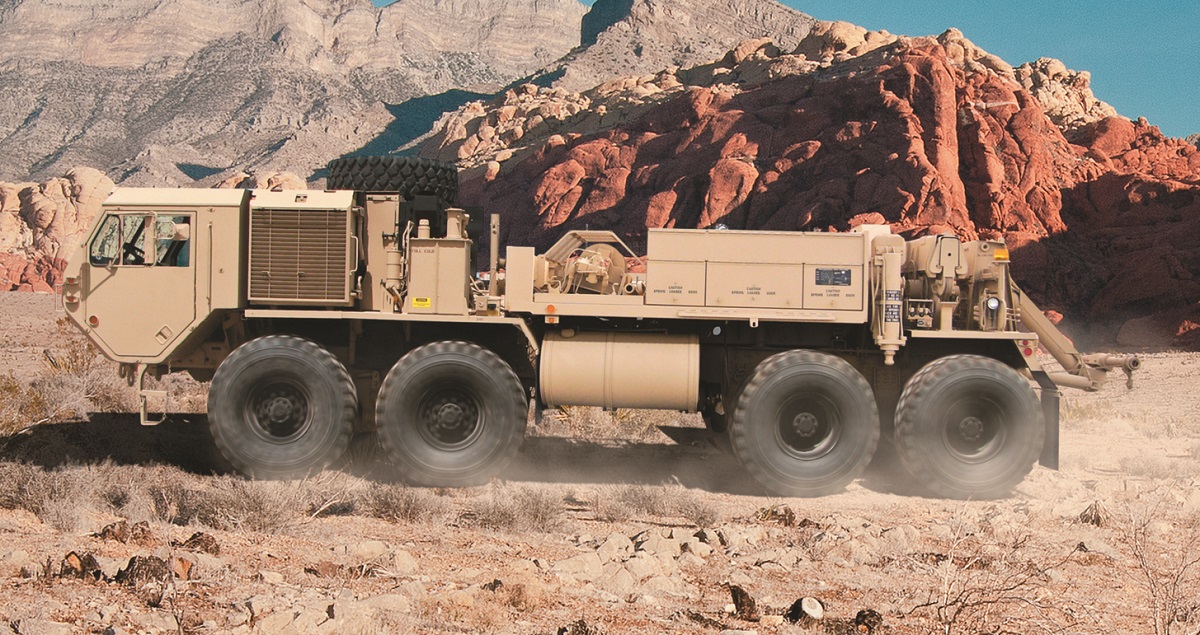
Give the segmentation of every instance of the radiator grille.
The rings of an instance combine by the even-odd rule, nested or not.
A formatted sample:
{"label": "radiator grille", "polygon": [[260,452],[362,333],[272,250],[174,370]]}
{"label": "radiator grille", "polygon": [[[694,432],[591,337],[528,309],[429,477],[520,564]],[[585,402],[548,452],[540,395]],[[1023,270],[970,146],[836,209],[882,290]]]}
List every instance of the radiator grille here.
{"label": "radiator grille", "polygon": [[249,295],[250,302],[276,304],[350,304],[350,292],[351,251],[350,246],[350,214],[348,210],[286,210],[252,209],[250,224]]}

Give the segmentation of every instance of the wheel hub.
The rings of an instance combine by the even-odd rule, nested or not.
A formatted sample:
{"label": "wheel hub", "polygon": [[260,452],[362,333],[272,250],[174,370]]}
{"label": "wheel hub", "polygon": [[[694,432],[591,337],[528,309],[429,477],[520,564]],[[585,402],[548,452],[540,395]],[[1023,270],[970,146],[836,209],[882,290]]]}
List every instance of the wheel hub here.
{"label": "wheel hub", "polygon": [[284,397],[276,397],[269,402],[266,408],[267,418],[273,423],[281,423],[286,421],[291,418],[295,409],[293,403],[288,399]]}
{"label": "wheel hub", "polygon": [[267,387],[252,399],[252,416],[259,429],[272,441],[285,441],[301,433],[307,427],[307,395],[297,386],[283,382]]}
{"label": "wheel hub", "polygon": [[442,390],[430,395],[420,409],[424,423],[422,434],[437,447],[447,450],[459,449],[470,444],[481,428],[480,411],[476,403],[468,397],[453,390]]}
{"label": "wheel hub", "polygon": [[464,415],[463,407],[455,403],[448,403],[440,407],[437,412],[437,422],[439,426],[450,429],[459,427],[463,423]]}
{"label": "wheel hub", "polygon": [[977,441],[982,438],[984,430],[984,423],[977,417],[970,416],[963,419],[959,424],[959,432],[966,441]]}
{"label": "wheel hub", "polygon": [[819,423],[816,416],[807,412],[797,414],[792,423],[793,429],[800,436],[804,438],[809,438],[816,434],[819,428]]}

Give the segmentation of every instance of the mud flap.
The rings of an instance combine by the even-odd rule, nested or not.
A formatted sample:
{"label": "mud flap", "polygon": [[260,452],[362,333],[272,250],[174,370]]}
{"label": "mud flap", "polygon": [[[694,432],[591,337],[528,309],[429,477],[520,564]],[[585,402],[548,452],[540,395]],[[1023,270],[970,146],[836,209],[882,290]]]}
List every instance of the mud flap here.
{"label": "mud flap", "polygon": [[1042,466],[1055,470],[1059,470],[1059,453],[1060,393],[1057,387],[1044,371],[1037,371],[1032,374],[1041,389],[1041,404],[1043,412],[1045,425],[1045,434],[1042,452],[1039,461]]}

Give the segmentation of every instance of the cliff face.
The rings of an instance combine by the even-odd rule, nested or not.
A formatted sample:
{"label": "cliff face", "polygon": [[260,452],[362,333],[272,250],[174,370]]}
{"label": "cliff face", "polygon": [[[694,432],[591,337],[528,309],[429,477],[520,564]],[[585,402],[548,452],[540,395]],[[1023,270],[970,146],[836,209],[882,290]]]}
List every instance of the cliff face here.
{"label": "cliff face", "polygon": [[[908,236],[947,231],[967,237],[1005,237],[1014,248],[1014,269],[1021,283],[1048,308],[1062,312],[1078,337],[1138,344],[1188,343],[1200,318],[1200,247],[1190,244],[1200,227],[1200,151],[1181,140],[1166,139],[1154,126],[1117,117],[1091,95],[1082,76],[1041,63],[1015,70],[951,31],[938,38],[903,38],[826,28],[798,47],[821,59],[783,52],[766,42],[748,43],[716,64],[689,71],[612,83],[580,95],[530,87],[465,111],[426,151],[451,153],[473,167],[462,189],[467,203],[505,214],[505,240],[545,247],[570,228],[608,228],[639,244],[649,227],[706,227],[721,223],[733,228],[843,231],[865,222],[885,222]],[[1058,97],[1049,108],[1034,95],[1038,92]],[[514,142],[509,129],[521,120],[525,130]],[[470,132],[475,124],[494,129],[483,136]],[[572,99],[588,104],[570,115]]]}
{"label": "cliff face", "polygon": [[367,0],[111,0],[103,3],[66,0],[15,0],[0,10],[0,140],[6,152],[0,180],[37,179],[61,173],[76,165],[97,165],[127,184],[177,185],[205,179],[218,180],[233,169],[285,167],[312,174],[331,158],[362,147],[384,133],[396,118],[386,105],[456,89],[493,90],[556,59],[578,44],[580,20],[586,9],[575,0],[405,0],[377,9]]}

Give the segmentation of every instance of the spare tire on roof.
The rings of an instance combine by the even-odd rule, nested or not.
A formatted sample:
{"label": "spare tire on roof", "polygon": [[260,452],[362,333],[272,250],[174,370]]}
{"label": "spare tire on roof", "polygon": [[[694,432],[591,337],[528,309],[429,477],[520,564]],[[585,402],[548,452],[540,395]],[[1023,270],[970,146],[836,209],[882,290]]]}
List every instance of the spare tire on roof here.
{"label": "spare tire on roof", "polygon": [[455,203],[458,186],[457,167],[452,163],[413,157],[369,156],[359,156],[335,159],[328,164],[327,187],[331,189],[370,192],[397,192],[407,198],[419,195],[436,195],[449,204]]}

